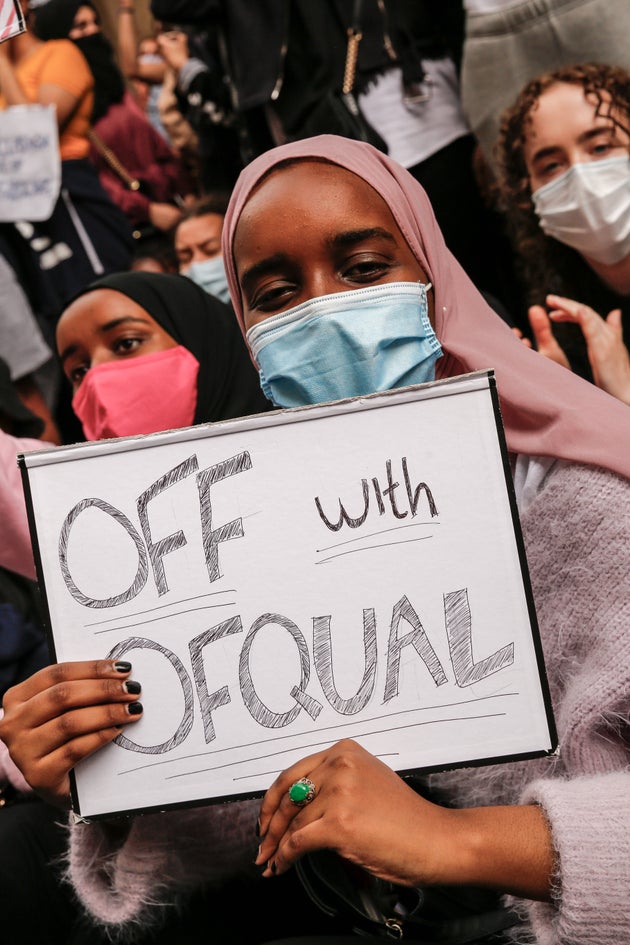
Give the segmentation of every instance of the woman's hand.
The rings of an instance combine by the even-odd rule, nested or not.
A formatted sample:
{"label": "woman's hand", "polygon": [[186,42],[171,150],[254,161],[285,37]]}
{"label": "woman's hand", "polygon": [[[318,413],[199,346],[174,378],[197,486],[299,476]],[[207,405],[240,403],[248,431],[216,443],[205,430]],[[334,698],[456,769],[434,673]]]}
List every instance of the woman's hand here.
{"label": "woman's hand", "polygon": [[150,203],[148,212],[150,221],[156,228],[166,232],[173,228],[182,219],[182,211],[172,204],[157,202]]}
{"label": "woman's hand", "polygon": [[[429,802],[418,795],[392,770],[353,741],[345,740],[325,751],[311,756],[284,772],[267,792],[262,805],[260,819],[261,844],[256,864],[268,863],[264,875],[284,872],[306,852],[324,848],[334,850],[344,858],[383,879],[407,885],[441,882],[440,864],[456,833],[454,813]],[[302,777],[308,777],[316,786],[316,797],[307,805],[298,808],[288,797],[289,786]]]}
{"label": "woman's hand", "polygon": [[157,42],[160,53],[168,65],[178,74],[189,57],[188,37],[184,32],[177,30],[172,30],[159,33],[157,37]]}
{"label": "woman's hand", "polygon": [[546,300],[550,309],[549,318],[552,322],[571,322],[580,326],[586,342],[588,356],[596,385],[624,402],[630,405],[630,356],[623,340],[620,308],[612,310],[605,319],[587,305],[555,295],[549,295]]}
{"label": "woman's hand", "polygon": [[11,757],[31,787],[52,804],[64,808],[69,806],[70,787],[69,772],[76,764],[116,738],[123,726],[140,718],[143,706],[137,701],[141,685],[129,679],[132,665],[128,662],[102,660],[62,663],[46,667],[23,682],[7,691],[3,700],[4,716],[0,721],[0,737],[8,747]]}
{"label": "woman's hand", "polygon": [[[452,810],[435,805],[414,792],[397,774],[354,742],[347,739],[288,768],[267,791],[261,809],[259,826],[262,839],[256,861],[266,877],[284,872],[305,853],[321,849],[331,850],[377,877],[405,885],[471,884],[537,899],[548,899],[554,858],[548,825],[540,809],[534,806],[493,807]],[[299,808],[288,797],[289,786],[304,776],[317,786],[313,802]]]}
{"label": "woman's hand", "polygon": [[554,336],[549,316],[544,307],[540,305],[532,305],[528,311],[528,316],[537,351],[544,356],[570,370],[570,365],[566,355]]}

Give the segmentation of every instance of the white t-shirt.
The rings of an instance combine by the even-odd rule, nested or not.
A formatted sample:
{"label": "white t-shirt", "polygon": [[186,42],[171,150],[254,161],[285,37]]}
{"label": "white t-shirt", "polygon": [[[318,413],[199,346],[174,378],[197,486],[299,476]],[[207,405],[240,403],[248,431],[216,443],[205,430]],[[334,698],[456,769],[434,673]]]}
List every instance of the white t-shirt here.
{"label": "white t-shirt", "polygon": [[503,11],[521,4],[524,0],[464,0],[463,4],[466,13],[477,14],[493,13]]}
{"label": "white t-shirt", "polygon": [[367,120],[379,133],[388,145],[389,156],[406,168],[410,168],[426,159],[458,138],[470,132],[463,113],[455,64],[448,56],[442,59],[424,61],[426,100],[419,102],[405,101],[401,68],[393,67],[377,79],[359,98],[359,104]]}

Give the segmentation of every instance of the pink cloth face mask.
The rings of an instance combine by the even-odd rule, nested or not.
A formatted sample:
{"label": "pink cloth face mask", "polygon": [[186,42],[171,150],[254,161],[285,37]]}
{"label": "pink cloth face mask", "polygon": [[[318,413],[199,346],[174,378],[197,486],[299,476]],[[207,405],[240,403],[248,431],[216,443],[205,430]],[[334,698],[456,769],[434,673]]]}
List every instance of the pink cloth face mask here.
{"label": "pink cloth face mask", "polygon": [[169,349],[124,360],[107,362],[96,366],[88,371],[72,402],[73,409],[82,424],[86,439],[91,440],[152,433],[192,425],[197,399],[197,377],[200,363],[184,346],[176,346]]}

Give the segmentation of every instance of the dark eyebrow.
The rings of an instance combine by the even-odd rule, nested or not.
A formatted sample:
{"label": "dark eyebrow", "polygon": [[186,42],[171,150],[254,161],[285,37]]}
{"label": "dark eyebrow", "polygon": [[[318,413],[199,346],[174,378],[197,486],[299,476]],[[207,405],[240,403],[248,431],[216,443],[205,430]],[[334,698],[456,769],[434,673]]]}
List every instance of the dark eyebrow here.
{"label": "dark eyebrow", "polygon": [[[149,326],[149,322],[142,318],[131,316],[123,316],[102,325],[98,330],[99,333],[104,334],[110,330],[117,327],[122,324],[131,323],[137,323]],[[77,351],[79,346],[75,344],[70,344],[58,355],[63,365],[66,359]]]}
{"label": "dark eyebrow", "polygon": [[554,146],[556,145],[543,148],[538,151],[534,153],[532,161],[538,161],[547,157],[561,150],[560,146]]}
{"label": "dark eyebrow", "polygon": [[375,227],[356,230],[345,231],[337,234],[326,241],[328,245],[336,248],[351,246],[369,239],[376,238],[383,238],[395,244],[396,240],[392,233],[380,227]]}
{"label": "dark eyebrow", "polygon": [[241,284],[244,289],[258,277],[276,269],[289,259],[286,253],[277,253],[259,261],[244,271],[240,279]]}
{"label": "dark eyebrow", "polygon": [[600,135],[603,132],[609,132],[613,138],[616,134],[616,129],[615,125],[611,123],[612,124],[600,125],[592,128],[582,134],[579,138],[580,142],[585,142]]}

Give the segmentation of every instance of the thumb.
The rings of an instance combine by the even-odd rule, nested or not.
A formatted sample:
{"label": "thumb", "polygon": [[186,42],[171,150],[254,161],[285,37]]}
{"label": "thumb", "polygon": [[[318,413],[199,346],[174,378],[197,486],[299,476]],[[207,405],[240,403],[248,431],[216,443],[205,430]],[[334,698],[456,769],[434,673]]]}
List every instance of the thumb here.
{"label": "thumb", "polygon": [[621,340],[623,331],[622,324],[622,313],[621,309],[614,309],[607,315],[605,320],[607,325],[612,329],[617,337]]}
{"label": "thumb", "polygon": [[542,347],[546,347],[555,342],[549,317],[544,307],[540,305],[532,305],[528,311],[528,316],[536,344],[537,349],[540,351]]}

